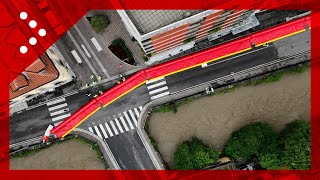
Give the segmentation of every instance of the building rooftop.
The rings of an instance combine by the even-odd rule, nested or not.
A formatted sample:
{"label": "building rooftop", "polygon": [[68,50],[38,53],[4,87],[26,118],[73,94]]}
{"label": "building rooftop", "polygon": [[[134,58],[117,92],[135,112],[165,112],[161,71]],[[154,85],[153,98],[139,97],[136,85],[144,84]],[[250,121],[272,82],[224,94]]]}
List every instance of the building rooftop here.
{"label": "building rooftop", "polygon": [[[58,78],[59,77],[59,73],[50,58],[45,54],[39,58],[32,63],[29,67],[25,69],[25,71],[18,75],[17,78],[10,83],[10,100],[21,95],[39,87],[48,83]],[[15,74],[10,74],[13,75]]]}
{"label": "building rooftop", "polygon": [[206,10],[127,10],[124,12],[126,12],[128,16],[139,32],[142,35],[153,31],[168,25],[176,22],[194,15],[204,11]]}

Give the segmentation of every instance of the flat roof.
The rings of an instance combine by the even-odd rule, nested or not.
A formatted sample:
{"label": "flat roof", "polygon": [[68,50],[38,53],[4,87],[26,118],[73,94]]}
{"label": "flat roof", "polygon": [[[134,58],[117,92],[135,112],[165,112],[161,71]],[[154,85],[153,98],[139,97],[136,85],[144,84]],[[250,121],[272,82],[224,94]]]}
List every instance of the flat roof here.
{"label": "flat roof", "polygon": [[166,26],[184,19],[202,12],[206,10],[125,10],[126,13],[141,35],[148,33]]}

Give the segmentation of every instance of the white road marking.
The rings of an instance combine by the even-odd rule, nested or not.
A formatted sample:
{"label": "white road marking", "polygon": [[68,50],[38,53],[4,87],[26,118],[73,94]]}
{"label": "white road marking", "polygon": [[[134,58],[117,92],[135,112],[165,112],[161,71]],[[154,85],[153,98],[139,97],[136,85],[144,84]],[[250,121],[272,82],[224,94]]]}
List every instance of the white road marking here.
{"label": "white road marking", "polygon": [[52,113],[50,113],[50,116],[53,116],[64,113],[70,111],[67,109],[61,109],[63,110],[56,111]]}
{"label": "white road marking", "polygon": [[70,38],[73,43],[80,53],[81,55],[84,59],[90,69],[95,76],[98,76],[97,72],[95,70],[92,65],[89,61],[86,56],[80,48],[78,44],[70,32],[71,31],[67,31],[67,34]]}
{"label": "white road marking", "polygon": [[208,64],[206,63],[204,63],[200,65],[202,66],[200,67],[204,68],[208,66]]}
{"label": "white road marking", "polygon": [[54,123],[54,125],[55,127],[59,125],[59,124],[63,122],[64,121],[62,121]]}
{"label": "white road marking", "polygon": [[140,117],[140,114],[137,108],[134,108],[134,110],[138,118]]}
{"label": "white road marking", "polygon": [[119,134],[118,131],[115,126],[113,122],[114,121],[110,121],[111,126],[117,136]]}
{"label": "white road marking", "polygon": [[51,111],[62,108],[63,107],[67,106],[67,103],[63,103],[65,104],[61,104],[47,109],[50,111]]}
{"label": "white road marking", "polygon": [[62,99],[58,99],[54,101],[52,101],[47,103],[47,106],[49,106],[62,102],[67,100],[64,98],[60,98]]}
{"label": "white road marking", "polygon": [[154,90],[149,92],[150,95],[160,92],[167,90],[168,90],[168,87],[166,86],[164,87],[160,87],[162,88],[156,89]]}
{"label": "white road marking", "polygon": [[81,46],[84,51],[89,58],[91,58],[91,56],[89,52],[87,50],[83,44]]}
{"label": "white road marking", "polygon": [[130,108],[129,113],[133,120],[135,125],[136,125],[137,128],[137,121],[131,109]]}
{"label": "white road marking", "polygon": [[94,133],[93,129],[90,127],[88,128],[91,133]]}
{"label": "white road marking", "polygon": [[165,96],[171,94],[168,92],[164,92],[164,93],[156,95],[157,96],[152,96],[151,99],[152,100]]}
{"label": "white road marking", "polygon": [[165,85],[166,83],[166,81],[161,81],[163,82],[159,82],[159,83],[148,86],[147,87],[148,90],[155,88],[159,86]]}
{"label": "white road marking", "polygon": [[101,129],[103,134],[105,138],[108,138],[108,136],[105,130],[106,129],[104,129],[102,124],[99,124],[100,129]]}
{"label": "white road marking", "polygon": [[134,125],[133,127],[131,120],[130,122],[130,119],[128,115],[127,112],[123,112],[123,114],[124,114],[127,121],[128,122],[131,129],[134,129]]}
{"label": "white road marking", "polygon": [[99,130],[97,126],[94,126],[94,128],[98,136],[102,139],[104,138],[102,137]]}
{"label": "white road marking", "polygon": [[91,38],[91,40],[92,42],[96,48],[98,52],[102,51],[102,49],[100,45],[97,41],[95,37]]}
{"label": "white road marking", "polygon": [[82,62],[82,60],[78,54],[75,50],[72,50],[71,53],[74,57],[77,62],[77,63],[81,64]]}
{"label": "white road marking", "polygon": [[117,118],[115,118],[115,122],[116,122],[118,129],[119,127],[120,133],[123,133],[124,132]]}
{"label": "white road marking", "polygon": [[159,77],[151,80],[146,81],[146,84],[148,84],[161,80],[165,78],[163,77]]}
{"label": "white road marking", "polygon": [[110,136],[111,136],[112,138],[113,134],[108,124],[106,122],[105,125]]}
{"label": "white road marking", "polygon": [[87,45],[89,51],[92,55],[93,57],[100,67],[105,75],[108,77],[110,77],[110,76],[103,65],[102,64],[98,58],[95,53],[92,49],[88,42],[81,32],[77,26],[77,25],[72,26],[74,27],[74,28],[78,33],[85,44],[86,45]]}
{"label": "white road marking", "polygon": [[120,119],[122,123],[123,124],[126,131],[129,131],[128,127],[125,122],[124,118],[121,116],[120,115]]}
{"label": "white road marking", "polygon": [[52,121],[55,121],[63,119],[68,117],[72,115],[69,113],[67,114],[66,114],[53,118],[52,117]]}
{"label": "white road marking", "polygon": [[142,111],[143,107],[141,106],[139,106],[140,111]]}

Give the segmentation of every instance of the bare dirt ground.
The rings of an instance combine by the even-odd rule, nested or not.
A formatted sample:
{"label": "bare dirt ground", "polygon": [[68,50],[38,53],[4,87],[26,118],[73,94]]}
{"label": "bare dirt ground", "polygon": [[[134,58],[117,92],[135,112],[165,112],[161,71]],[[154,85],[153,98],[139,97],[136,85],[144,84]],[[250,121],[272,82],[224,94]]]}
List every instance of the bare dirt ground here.
{"label": "bare dirt ground", "polygon": [[19,158],[15,158],[10,160],[10,169],[36,169],[38,170],[42,169],[58,170],[56,169],[64,170],[68,169],[73,170],[101,170],[106,168],[103,163],[97,156],[96,151],[90,148],[90,145],[77,141],[73,140],[69,140],[62,143],[52,145],[52,146],[30,155],[26,157]]}
{"label": "bare dirt ground", "polygon": [[152,137],[158,142],[158,146],[160,153],[167,164],[172,167],[171,161],[174,152],[177,146],[184,141],[189,139],[193,136],[200,138],[206,143],[211,145],[216,149],[221,150],[233,131],[237,130],[244,125],[257,121],[263,121],[269,123],[278,133],[287,123],[297,119],[301,119],[306,121],[310,121],[310,70],[306,70],[304,73],[283,77],[280,81],[276,82],[246,87],[242,87],[231,92],[225,94],[203,97],[195,100],[188,104],[179,107],[177,113],[153,113],[149,123],[149,130]]}

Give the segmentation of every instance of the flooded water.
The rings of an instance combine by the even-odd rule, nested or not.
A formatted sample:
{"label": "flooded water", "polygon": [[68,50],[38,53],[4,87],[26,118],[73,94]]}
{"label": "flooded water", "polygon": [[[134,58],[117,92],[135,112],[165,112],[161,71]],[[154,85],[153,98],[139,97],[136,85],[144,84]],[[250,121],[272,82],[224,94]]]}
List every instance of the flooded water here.
{"label": "flooded water", "polygon": [[15,158],[10,160],[10,169],[31,169],[36,170],[34,169],[65,170],[101,170],[106,169],[101,159],[98,158],[95,150],[91,149],[89,144],[73,140],[69,140],[58,144],[54,144],[47,148],[26,157],[19,158]]}
{"label": "flooded water", "polygon": [[242,87],[226,94],[203,97],[195,100],[188,104],[179,107],[177,113],[153,113],[149,125],[151,136],[157,140],[160,153],[165,161],[171,166],[171,159],[177,146],[184,141],[190,139],[193,135],[203,140],[205,143],[210,144],[216,149],[221,150],[233,131],[234,131],[247,124],[257,121],[263,121],[269,123],[276,131],[280,131],[286,123],[290,122],[296,119],[301,119],[306,121],[310,121],[310,71],[308,70],[301,74],[292,75],[284,77],[280,81],[256,86]]}

